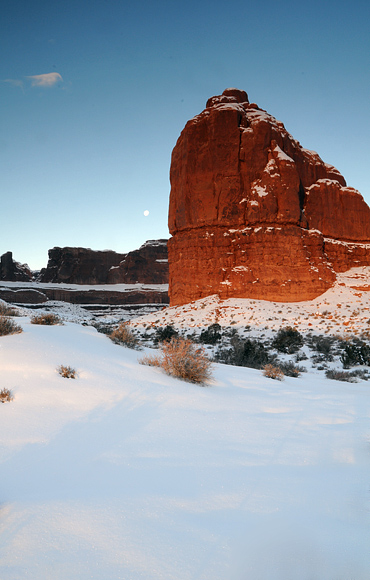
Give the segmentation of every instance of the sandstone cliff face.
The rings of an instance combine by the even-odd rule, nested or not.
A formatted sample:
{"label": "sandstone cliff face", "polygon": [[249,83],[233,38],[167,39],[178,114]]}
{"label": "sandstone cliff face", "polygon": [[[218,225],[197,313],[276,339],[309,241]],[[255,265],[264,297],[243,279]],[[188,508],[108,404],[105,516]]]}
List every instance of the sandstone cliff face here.
{"label": "sandstone cliff face", "polygon": [[168,284],[168,264],[167,239],[160,239],[158,240],[149,240],[138,249],[128,253],[118,266],[112,267],[108,274],[108,283],[122,283],[133,284],[137,283],[150,284]]}
{"label": "sandstone cliff face", "polygon": [[27,264],[21,264],[13,260],[12,252],[7,252],[1,256],[0,261],[0,280],[15,281],[29,281],[33,279],[33,274],[29,268]]}
{"label": "sandstone cliff face", "polygon": [[94,251],[88,248],[65,247],[63,248],[55,247],[48,251],[49,257],[47,267],[41,270],[38,281],[58,283],[59,282],[75,284],[102,284],[106,283],[109,269],[113,266],[117,265],[125,256],[125,254],[118,254],[112,251]]}
{"label": "sandstone cliff face", "polygon": [[317,153],[304,149],[286,130],[283,124],[248,100],[247,93],[234,89],[227,89],[222,95],[209,99],[205,110],[187,123],[173,151],[170,176],[171,188],[169,215],[169,229],[173,237],[169,240],[170,284],[170,304],[182,304],[217,292],[222,297],[250,297],[269,300],[291,301],[312,299],[330,287],[335,279],[335,272],[345,270],[354,265],[370,265],[370,210],[359,192],[347,186],[343,176],[332,166],[323,162]]}
{"label": "sandstone cliff face", "polygon": [[87,248],[57,247],[49,250],[49,259],[47,268],[42,269],[38,278],[38,282],[46,282],[95,285],[100,284],[133,284],[137,282],[147,284],[168,284],[168,276],[167,240],[149,240],[138,249],[126,254],[120,254],[113,251],[95,251]]}

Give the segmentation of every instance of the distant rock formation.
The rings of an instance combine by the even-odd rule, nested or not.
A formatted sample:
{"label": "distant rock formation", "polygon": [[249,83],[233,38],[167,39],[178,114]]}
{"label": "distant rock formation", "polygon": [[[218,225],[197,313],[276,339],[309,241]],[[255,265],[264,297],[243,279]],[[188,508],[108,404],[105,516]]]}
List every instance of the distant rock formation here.
{"label": "distant rock formation", "polygon": [[126,254],[119,254],[111,250],[103,251],[95,251],[88,248],[68,247],[54,247],[48,251],[49,258],[47,267],[42,269],[37,281],[44,282],[82,284],[94,285],[107,283],[108,273],[111,267],[119,264],[124,258]]}
{"label": "distant rock formation", "polygon": [[49,250],[49,260],[46,268],[41,270],[38,281],[43,282],[63,283],[93,285],[100,284],[133,284],[137,283],[152,284],[168,284],[168,276],[167,240],[151,240],[142,245],[139,249],[125,254],[120,254],[110,250],[102,251],[95,251],[87,248],[57,247]]}
{"label": "distant rock formation", "polygon": [[[95,251],[86,248],[56,247],[50,250],[48,265],[35,277],[27,265],[22,265],[12,260],[12,253],[8,252],[1,257],[0,266],[0,281],[23,282],[30,282],[30,285],[0,285],[0,299],[17,304],[40,304],[51,300],[62,301],[84,305],[151,305],[154,310],[162,304],[168,304],[168,270],[167,239],[148,240],[137,250],[124,254],[119,254],[113,251]],[[92,286],[99,285],[113,285],[107,289],[95,288],[68,288],[67,284]],[[114,289],[114,284],[126,284],[130,286],[119,290]]]}
{"label": "distant rock formation", "polygon": [[223,94],[209,99],[205,110],[187,123],[172,153],[169,227],[172,237],[168,242],[170,270],[170,301],[172,305],[182,304],[216,293],[222,298],[243,297],[286,302],[312,299],[324,292],[333,284],[337,274],[353,266],[370,265],[370,210],[359,192],[347,186],[344,178],[333,166],[323,162],[317,153],[304,149],[286,130],[282,123],[249,101],[246,93],[237,89],[226,89]]}
{"label": "distant rock formation", "polygon": [[168,264],[167,239],[160,239],[158,240],[150,240],[144,243],[139,249],[128,253],[118,266],[113,266],[108,273],[108,283],[114,284],[124,282],[130,284],[140,283],[147,284],[168,284]]}
{"label": "distant rock formation", "polygon": [[29,268],[27,264],[21,264],[13,260],[12,254],[13,253],[9,251],[2,255],[0,259],[0,280],[15,281],[29,281],[33,279],[33,274]]}
{"label": "distant rock formation", "polygon": [[116,291],[112,289],[103,290],[87,289],[70,289],[53,285],[36,287],[33,284],[32,288],[12,286],[12,288],[0,286],[0,299],[10,303],[21,304],[38,304],[45,303],[49,300],[66,302],[74,304],[85,305],[140,305],[149,304],[153,305],[168,304],[167,284],[161,287],[150,285],[140,285],[123,292]]}

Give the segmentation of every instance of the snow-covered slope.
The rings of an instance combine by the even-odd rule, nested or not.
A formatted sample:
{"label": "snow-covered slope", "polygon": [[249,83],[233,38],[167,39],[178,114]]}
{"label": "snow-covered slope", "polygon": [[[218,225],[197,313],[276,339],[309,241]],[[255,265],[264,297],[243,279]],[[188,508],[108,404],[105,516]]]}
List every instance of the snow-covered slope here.
{"label": "snow-covered slope", "polygon": [[262,331],[277,330],[283,326],[295,326],[299,331],[304,333],[311,330],[321,334],[346,336],[359,335],[370,331],[370,267],[358,267],[338,275],[335,285],[325,293],[311,301],[292,303],[285,303],[246,299],[232,299],[220,301],[218,296],[213,296],[182,306],[163,309],[161,312],[148,315],[135,319],[132,324],[138,329],[152,325],[163,326],[170,324],[179,329],[194,328],[204,328],[216,322],[223,326],[232,326],[238,330],[245,330],[246,326],[255,333]]}
{"label": "snow-covered slope", "polygon": [[[52,327],[30,325],[28,318],[19,318],[24,333],[0,338],[0,387],[13,389],[14,401],[0,405],[0,504],[0,578],[6,580],[231,580],[369,580],[370,561],[369,540],[370,508],[369,484],[370,394],[368,382],[350,384],[326,380],[310,373],[281,382],[268,379],[256,370],[215,364],[213,382],[205,388],[170,378],[157,369],[137,363],[142,354],[116,345],[93,328],[70,323]],[[60,364],[71,365],[79,371],[77,380],[63,379],[55,370]],[[231,313],[239,321],[237,302]],[[207,313],[207,303],[199,312]],[[274,306],[265,305],[266,313]]]}

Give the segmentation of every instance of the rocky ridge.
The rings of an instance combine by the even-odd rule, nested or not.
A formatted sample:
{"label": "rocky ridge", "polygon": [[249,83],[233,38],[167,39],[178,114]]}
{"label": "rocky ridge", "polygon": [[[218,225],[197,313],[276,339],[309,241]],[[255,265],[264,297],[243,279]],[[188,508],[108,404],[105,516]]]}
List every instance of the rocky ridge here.
{"label": "rocky ridge", "polygon": [[37,279],[40,282],[66,283],[73,284],[133,284],[137,283],[152,284],[168,284],[168,276],[167,240],[149,240],[138,249],[125,254],[120,254],[110,250],[96,251],[87,248],[57,247],[49,250],[49,260],[46,268],[42,269]]}
{"label": "rocky ridge", "polygon": [[173,151],[170,171],[171,187],[169,214],[169,227],[172,237],[168,242],[170,270],[170,300],[172,305],[180,305],[216,293],[222,298],[251,298],[285,302],[314,299],[333,285],[337,272],[343,272],[352,267],[370,265],[370,210],[359,192],[347,186],[344,178],[335,167],[324,162],[317,153],[305,149],[286,130],[283,124],[248,100],[247,92],[228,88],[223,94],[209,99],[205,110],[187,123]]}

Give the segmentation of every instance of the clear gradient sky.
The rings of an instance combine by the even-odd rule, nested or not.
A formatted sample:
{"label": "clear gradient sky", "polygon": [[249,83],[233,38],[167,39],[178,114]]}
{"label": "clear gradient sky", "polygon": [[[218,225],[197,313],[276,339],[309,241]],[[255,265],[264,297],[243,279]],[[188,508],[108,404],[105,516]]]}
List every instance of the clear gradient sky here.
{"label": "clear gradient sky", "polygon": [[327,162],[337,166],[350,185],[358,189],[370,205],[369,149],[370,121],[370,3],[366,1],[244,1],[108,0],[2,0],[0,22],[0,101],[1,105],[0,166],[0,254],[10,250],[15,260],[28,263],[34,270],[47,265],[47,250],[55,246],[80,246],[124,252],[137,248],[148,239],[169,237],[167,226],[170,154],[185,123],[204,108],[207,98],[233,86],[247,91],[250,99],[283,122],[290,133],[306,148],[315,150]]}

